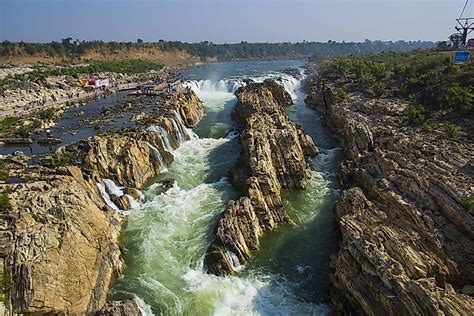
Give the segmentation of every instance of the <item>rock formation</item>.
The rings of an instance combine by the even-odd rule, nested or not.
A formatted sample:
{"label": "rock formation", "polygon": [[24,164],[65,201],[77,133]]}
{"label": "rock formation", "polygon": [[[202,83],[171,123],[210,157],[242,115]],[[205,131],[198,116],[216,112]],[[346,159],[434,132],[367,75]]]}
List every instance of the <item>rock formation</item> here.
{"label": "rock formation", "polygon": [[239,126],[241,133],[242,152],[231,173],[231,182],[243,195],[238,201],[230,201],[215,229],[216,238],[207,251],[205,258],[205,264],[209,272],[218,275],[235,274],[237,265],[248,261],[252,250],[258,249],[260,237],[264,231],[273,229],[281,223],[292,222],[282,206],[281,188],[304,189],[310,176],[310,170],[306,158],[317,154],[317,149],[311,137],[305,135],[303,131],[289,120],[283,108],[293,103],[291,97],[283,87],[272,81],[267,81],[263,83],[252,83],[236,92],[238,100],[234,114],[235,119]]}
{"label": "rock formation", "polygon": [[467,133],[457,140],[443,138],[440,131],[426,132],[407,125],[406,110],[409,103],[398,99],[379,99],[367,98],[358,94],[350,94],[346,100],[336,104],[330,85],[323,89],[315,82],[312,87],[307,102],[308,106],[325,111],[328,124],[340,142],[348,159],[341,166],[339,175],[344,191],[334,210],[342,233],[342,240],[338,254],[332,259],[331,294],[335,314],[353,313],[371,315],[470,315],[474,309],[474,217],[463,206],[463,201],[474,196],[474,150],[472,134]]}
{"label": "rock formation", "polygon": [[[27,158],[22,156],[10,156],[5,159],[11,177],[18,177],[17,183],[1,186],[10,190],[8,203],[1,204],[3,212],[0,216],[0,255],[5,261],[4,275],[11,275],[11,287],[2,286],[14,312],[23,313],[57,313],[90,314],[101,310],[105,305],[110,282],[121,274],[122,264],[120,256],[119,240],[123,219],[119,211],[129,208],[133,200],[139,199],[139,190],[167,164],[172,160],[171,151],[191,136],[186,129],[197,123],[203,115],[202,104],[194,93],[179,93],[172,95],[151,113],[147,113],[134,127],[89,138],[59,149],[55,154],[40,160],[40,165],[26,165]],[[137,309],[129,304],[116,303],[109,305],[100,313],[122,314]]]}
{"label": "rock formation", "polygon": [[137,315],[141,315],[141,311],[138,305],[135,300],[128,300],[124,301],[116,301],[108,302],[101,310],[96,313],[96,316],[122,316]]}

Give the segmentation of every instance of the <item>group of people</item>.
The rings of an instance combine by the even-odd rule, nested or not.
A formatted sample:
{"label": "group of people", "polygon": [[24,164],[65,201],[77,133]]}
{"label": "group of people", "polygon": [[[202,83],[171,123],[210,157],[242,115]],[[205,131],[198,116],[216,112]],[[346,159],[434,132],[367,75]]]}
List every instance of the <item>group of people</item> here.
{"label": "group of people", "polygon": [[182,80],[177,84],[168,83],[167,90],[166,88],[166,93],[169,94],[173,92],[177,92],[178,90],[178,89],[185,92],[186,93],[191,93],[192,91],[191,87],[184,84],[185,83],[184,80]]}

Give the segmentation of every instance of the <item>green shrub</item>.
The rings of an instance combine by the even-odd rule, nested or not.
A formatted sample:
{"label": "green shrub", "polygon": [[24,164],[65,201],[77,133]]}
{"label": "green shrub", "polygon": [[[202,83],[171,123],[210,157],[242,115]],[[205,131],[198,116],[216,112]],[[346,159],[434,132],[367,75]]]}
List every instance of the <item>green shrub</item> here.
{"label": "green shrub", "polygon": [[14,126],[16,125],[20,118],[11,116],[12,117],[7,117],[0,121],[0,132],[3,133],[10,133],[14,131]]}
{"label": "green shrub", "polygon": [[385,94],[385,88],[383,84],[379,82],[376,82],[372,87],[373,92],[376,97],[380,97]]}
{"label": "green shrub", "polygon": [[11,208],[10,199],[10,194],[11,192],[9,188],[5,188],[0,194],[0,212],[4,212],[10,209]]}
{"label": "green shrub", "polygon": [[54,118],[55,112],[56,112],[54,108],[50,107],[51,108],[44,109],[37,113],[39,118],[44,120],[51,119],[53,116]]}
{"label": "green shrub", "polygon": [[425,121],[422,125],[422,129],[426,132],[428,133],[432,133],[433,131],[433,127],[426,122]]}
{"label": "green shrub", "polygon": [[413,105],[408,108],[408,113],[407,111],[409,122],[410,124],[418,126],[423,124],[425,122],[427,113],[426,108],[421,105]]}
{"label": "green shrub", "polygon": [[451,87],[447,90],[445,100],[446,106],[462,114],[467,114],[474,113],[474,92],[472,88],[466,87],[462,87],[457,85]]}
{"label": "green shrub", "polygon": [[471,196],[471,197],[463,199],[461,202],[461,204],[466,210],[472,214],[474,214],[474,196]]}
{"label": "green shrub", "polygon": [[337,103],[341,102],[346,99],[348,95],[346,91],[342,89],[337,89],[336,92],[335,97],[336,95],[336,101]]}
{"label": "green shrub", "polygon": [[68,152],[66,152],[62,154],[53,154],[52,156],[53,162],[53,166],[65,166],[67,165],[71,162],[73,157],[72,153]]}
{"label": "green shrub", "polygon": [[17,137],[20,137],[25,138],[29,137],[32,132],[32,126],[30,125],[23,125],[21,126],[20,126],[15,129],[13,134]]}
{"label": "green shrub", "polygon": [[446,138],[453,139],[459,138],[460,134],[460,128],[457,126],[453,124],[446,124],[444,128],[444,134]]}
{"label": "green shrub", "polygon": [[8,174],[9,176],[8,170],[6,168],[5,164],[3,160],[0,160],[0,181],[6,181],[8,178]]}
{"label": "green shrub", "polygon": [[5,266],[2,274],[0,274],[0,285],[2,288],[2,289],[4,292],[10,290],[13,285],[12,278],[12,272],[11,268],[6,267]]}

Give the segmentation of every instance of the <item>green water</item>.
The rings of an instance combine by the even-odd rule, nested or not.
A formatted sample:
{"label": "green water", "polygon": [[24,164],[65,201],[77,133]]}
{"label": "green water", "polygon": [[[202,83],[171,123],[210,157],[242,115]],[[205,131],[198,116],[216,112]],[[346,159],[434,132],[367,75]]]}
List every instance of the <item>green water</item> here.
{"label": "green water", "polygon": [[[297,192],[283,192],[286,209],[296,224],[283,226],[265,236],[262,240],[262,246],[249,265],[245,267],[237,277],[218,277],[206,274],[202,264],[205,251],[212,239],[212,231],[220,213],[225,207],[227,200],[238,197],[225,177],[239,155],[240,148],[237,140],[225,137],[228,130],[234,127],[231,116],[235,101],[232,91],[241,84],[241,78],[246,77],[282,76],[277,71],[290,67],[299,67],[300,63],[292,61],[221,63],[188,71],[185,75],[196,80],[191,84],[204,102],[206,115],[194,132],[198,135],[191,140],[184,143],[173,153],[175,161],[144,193],[146,198],[140,205],[131,211],[122,237],[126,267],[123,278],[118,281],[111,294],[114,299],[136,298],[144,314],[167,315],[323,315],[329,312],[327,304],[327,275],[330,254],[335,252],[338,236],[331,210],[338,193],[334,173],[340,154],[317,114],[307,109],[302,103],[304,96],[298,89],[298,82],[289,78],[285,81],[287,89],[291,90],[296,102],[288,111],[290,118],[304,126],[307,133],[315,139],[320,147],[321,154],[311,162],[314,170],[309,189]],[[168,191],[163,193],[159,181],[164,179],[174,179],[177,183]],[[199,79],[213,79],[208,81],[196,81]]]}

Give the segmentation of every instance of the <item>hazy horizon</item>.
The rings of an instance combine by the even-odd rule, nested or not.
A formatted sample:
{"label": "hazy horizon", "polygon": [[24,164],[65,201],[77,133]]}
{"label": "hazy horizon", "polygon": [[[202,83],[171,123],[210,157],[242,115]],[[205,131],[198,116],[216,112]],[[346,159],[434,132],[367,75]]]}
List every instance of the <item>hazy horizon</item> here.
{"label": "hazy horizon", "polygon": [[[200,1],[188,0],[139,0],[135,1],[117,0],[92,1],[88,0],[0,0],[0,40],[35,42],[48,42],[68,37],[83,40],[124,41],[134,41],[138,38],[149,41],[167,40],[189,42],[211,41],[215,43],[262,42],[292,42],[311,41],[326,42],[330,40],[352,42],[360,42],[366,39],[375,40],[409,41],[426,40],[435,41],[444,40],[454,32],[454,25],[466,0],[421,0],[417,1],[401,0],[356,0],[352,1],[338,0],[296,0],[292,1],[274,0],[261,0],[257,1],[245,0],[204,0]],[[464,15],[473,15],[474,6],[471,2]]]}

